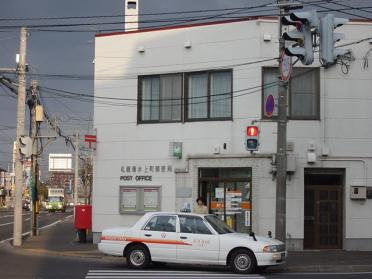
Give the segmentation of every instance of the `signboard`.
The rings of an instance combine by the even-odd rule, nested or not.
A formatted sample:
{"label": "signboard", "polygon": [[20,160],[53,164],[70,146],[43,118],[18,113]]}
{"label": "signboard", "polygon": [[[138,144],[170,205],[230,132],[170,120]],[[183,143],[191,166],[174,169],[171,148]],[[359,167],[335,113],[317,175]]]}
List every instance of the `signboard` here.
{"label": "signboard", "polygon": [[136,211],[137,209],[137,189],[135,188],[122,188],[121,191],[121,211]]}
{"label": "signboard", "polygon": [[148,212],[156,211],[160,211],[161,193],[161,186],[120,186],[119,205],[119,213],[129,213],[142,214]]}
{"label": "signboard", "polygon": [[215,191],[215,198],[218,199],[223,199],[224,197],[224,188],[216,188]]}
{"label": "signboard", "polygon": [[283,51],[280,58],[280,70],[281,80],[285,82],[289,80],[292,72],[292,59],[291,57],[286,55],[284,51]]}
{"label": "signboard", "polygon": [[49,171],[72,171],[72,154],[49,154]]}
{"label": "signboard", "polygon": [[269,95],[268,95],[265,101],[265,115],[269,117],[272,117],[273,114],[275,109],[275,99],[273,95],[271,94]]}
{"label": "signboard", "polygon": [[85,135],[85,143],[86,147],[91,149],[95,149],[96,147],[97,138],[96,135]]}
{"label": "signboard", "polygon": [[144,211],[155,211],[158,209],[159,197],[159,188],[144,188],[143,190],[144,196],[143,203],[144,207]]}

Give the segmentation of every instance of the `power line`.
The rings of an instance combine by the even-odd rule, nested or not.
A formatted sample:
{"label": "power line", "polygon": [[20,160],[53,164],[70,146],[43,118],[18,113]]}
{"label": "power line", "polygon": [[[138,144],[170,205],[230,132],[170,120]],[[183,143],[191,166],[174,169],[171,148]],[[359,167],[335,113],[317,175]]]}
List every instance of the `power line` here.
{"label": "power line", "polygon": [[[244,18],[243,16],[235,17],[225,17],[229,15],[242,13],[249,14],[265,11],[270,11],[277,10],[272,8],[268,9],[263,9],[259,11],[244,11],[250,9],[264,8],[268,6],[267,4],[257,6],[232,9],[231,12],[208,16],[200,17],[201,16],[182,18],[175,18],[145,21],[138,21],[138,23],[165,22],[170,22],[175,21],[178,23],[187,23],[217,18],[221,18],[240,19]],[[37,29],[40,28],[49,28],[72,27],[86,26],[109,25],[124,24],[124,21],[120,21],[116,22],[87,23],[78,23],[56,24],[34,24],[27,26],[36,31],[57,32],[93,32],[97,33],[102,32],[123,31],[123,28],[117,29],[75,30],[64,30],[52,29],[54,30],[46,29]],[[177,24],[165,24],[161,25],[153,25],[140,28],[143,30],[161,27],[173,26],[177,26]],[[332,11],[338,11],[351,10],[355,8],[349,7],[337,9],[332,9],[325,7],[318,6],[326,10],[324,10],[319,12]],[[316,6],[319,3],[334,3],[330,1],[317,1],[307,2],[303,5],[312,5]],[[11,29],[18,28],[23,25],[14,25],[12,26],[4,26],[0,27],[0,29]],[[256,13],[255,17],[266,16],[275,16],[278,14],[273,14],[257,15]],[[371,5],[367,7],[360,7],[360,9],[372,8]],[[352,15],[359,17],[364,17],[362,16],[356,15]],[[129,31],[132,29],[128,29],[125,31]]]}

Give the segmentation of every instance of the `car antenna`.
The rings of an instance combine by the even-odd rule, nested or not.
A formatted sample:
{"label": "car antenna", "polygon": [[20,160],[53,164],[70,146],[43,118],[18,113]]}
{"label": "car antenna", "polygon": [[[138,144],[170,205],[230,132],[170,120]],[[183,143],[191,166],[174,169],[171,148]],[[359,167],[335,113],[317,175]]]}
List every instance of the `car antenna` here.
{"label": "car antenna", "polygon": [[257,240],[255,236],[255,233],[254,232],[250,232],[249,235],[250,236],[252,237],[254,241],[258,241]]}

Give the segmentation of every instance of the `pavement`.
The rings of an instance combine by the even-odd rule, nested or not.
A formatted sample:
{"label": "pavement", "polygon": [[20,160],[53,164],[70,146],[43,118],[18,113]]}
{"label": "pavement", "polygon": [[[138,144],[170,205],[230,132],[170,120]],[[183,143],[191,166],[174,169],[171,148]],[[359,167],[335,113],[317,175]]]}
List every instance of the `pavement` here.
{"label": "pavement", "polygon": [[[76,231],[73,226],[73,218],[70,216],[53,225],[43,229],[38,236],[32,236],[26,237],[21,248],[15,248],[9,244],[2,244],[9,251],[16,253],[60,257],[76,258],[83,259],[117,263],[123,263],[123,258],[119,257],[106,256],[97,251],[97,245],[92,243],[92,236],[88,234],[87,243],[79,243],[77,237]],[[372,272],[372,252],[356,251],[328,250],[318,250],[316,251],[311,251],[289,252],[287,263],[283,265],[268,268],[264,273],[297,272],[359,272]]]}

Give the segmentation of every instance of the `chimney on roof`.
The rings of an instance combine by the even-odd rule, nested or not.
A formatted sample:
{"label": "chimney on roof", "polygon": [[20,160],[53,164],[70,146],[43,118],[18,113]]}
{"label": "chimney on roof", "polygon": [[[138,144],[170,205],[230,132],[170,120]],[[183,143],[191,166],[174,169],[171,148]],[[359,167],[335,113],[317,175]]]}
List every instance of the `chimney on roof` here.
{"label": "chimney on roof", "polygon": [[138,30],[138,4],[139,0],[124,0],[125,2],[125,22],[124,27],[126,32],[129,31],[133,31]]}

